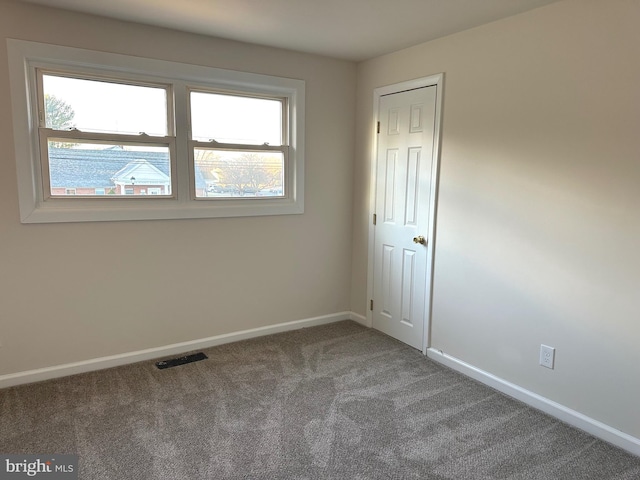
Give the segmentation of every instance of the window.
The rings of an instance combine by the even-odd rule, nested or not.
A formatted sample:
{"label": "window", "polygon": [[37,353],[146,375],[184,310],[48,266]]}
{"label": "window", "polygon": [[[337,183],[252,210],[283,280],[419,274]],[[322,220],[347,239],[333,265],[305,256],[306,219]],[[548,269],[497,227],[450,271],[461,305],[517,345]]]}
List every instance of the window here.
{"label": "window", "polygon": [[[286,102],[282,99],[251,97],[199,91],[192,91],[190,95],[190,109],[192,130],[190,151],[193,155],[195,168],[201,172],[205,180],[205,189],[196,189],[196,198],[258,198],[263,191],[280,192],[279,196],[285,196],[284,175],[288,150],[287,146],[286,130],[283,120],[286,116]],[[209,112],[219,112],[215,116]]]}
{"label": "window", "polygon": [[170,154],[175,148],[173,117],[167,104],[172,92],[168,85],[142,85],[104,77],[89,77],[69,72],[62,73],[36,68],[39,118],[38,131],[43,178],[43,198],[70,195],[90,197],[100,195],[108,188],[111,193],[107,200],[123,195],[142,195],[142,186],[161,184],[165,186],[165,196],[171,196],[172,174]]}
{"label": "window", "polygon": [[21,217],[22,223],[181,218],[290,214],[303,213],[304,159],[304,81],[296,80],[13,40],[8,40]]}

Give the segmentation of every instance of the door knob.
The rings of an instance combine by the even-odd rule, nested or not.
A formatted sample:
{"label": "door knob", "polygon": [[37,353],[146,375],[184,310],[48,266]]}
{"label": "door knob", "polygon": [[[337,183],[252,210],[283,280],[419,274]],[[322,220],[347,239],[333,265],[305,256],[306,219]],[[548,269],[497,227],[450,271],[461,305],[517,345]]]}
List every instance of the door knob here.
{"label": "door knob", "polygon": [[413,240],[414,243],[419,244],[426,245],[427,243],[427,241],[424,236],[420,235],[421,236],[414,237]]}

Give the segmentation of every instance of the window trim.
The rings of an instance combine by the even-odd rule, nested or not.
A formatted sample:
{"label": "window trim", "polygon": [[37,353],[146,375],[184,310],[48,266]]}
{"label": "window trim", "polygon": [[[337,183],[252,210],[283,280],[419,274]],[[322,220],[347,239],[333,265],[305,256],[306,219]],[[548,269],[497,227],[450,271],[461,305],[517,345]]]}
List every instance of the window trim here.
{"label": "window trim", "polygon": [[[304,148],[305,82],[300,80],[117,54],[17,40],[7,39],[20,215],[21,223],[38,223],[202,218],[296,214],[304,213]],[[72,199],[45,197],[40,156],[37,81],[36,68],[62,73],[67,69],[94,77],[98,76],[143,84],[169,85],[174,97],[168,101],[175,115],[175,140],[172,170],[175,174],[174,197],[147,195],[134,198],[98,198],[78,196]],[[285,195],[281,197],[226,198],[218,200],[195,198],[195,174],[189,146],[191,140],[188,134],[189,94],[190,89],[280,98],[287,99],[286,136],[289,140],[285,162]],[[150,137],[158,143],[165,144],[168,137]],[[217,146],[203,142],[208,146]]]}

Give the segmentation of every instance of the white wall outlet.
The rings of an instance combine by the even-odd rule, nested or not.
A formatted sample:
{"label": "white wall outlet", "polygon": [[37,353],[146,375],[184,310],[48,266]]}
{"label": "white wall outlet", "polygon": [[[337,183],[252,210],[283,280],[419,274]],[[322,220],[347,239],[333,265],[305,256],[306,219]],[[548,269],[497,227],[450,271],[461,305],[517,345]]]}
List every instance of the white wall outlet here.
{"label": "white wall outlet", "polygon": [[542,344],[540,347],[540,357],[539,362],[541,366],[552,369],[554,368],[555,348]]}

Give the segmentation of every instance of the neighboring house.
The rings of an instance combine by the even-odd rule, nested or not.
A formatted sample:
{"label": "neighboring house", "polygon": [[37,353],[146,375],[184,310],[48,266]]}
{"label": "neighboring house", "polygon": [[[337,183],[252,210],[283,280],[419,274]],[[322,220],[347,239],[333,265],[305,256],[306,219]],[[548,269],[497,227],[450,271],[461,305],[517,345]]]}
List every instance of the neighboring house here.
{"label": "neighboring house", "polygon": [[[152,164],[148,161],[143,159],[136,159],[129,163],[115,174],[112,179],[116,186],[116,193],[121,195],[130,194],[142,195],[146,194],[151,195],[171,195],[171,177]],[[166,161],[168,164],[168,157]]]}
{"label": "neighboring house", "polygon": [[[66,148],[50,148],[49,153],[49,162],[51,191],[53,195],[171,195],[171,177],[169,157],[163,152],[130,151],[119,148],[96,150]],[[200,171],[196,168],[196,192],[203,193],[206,189],[206,183]]]}

